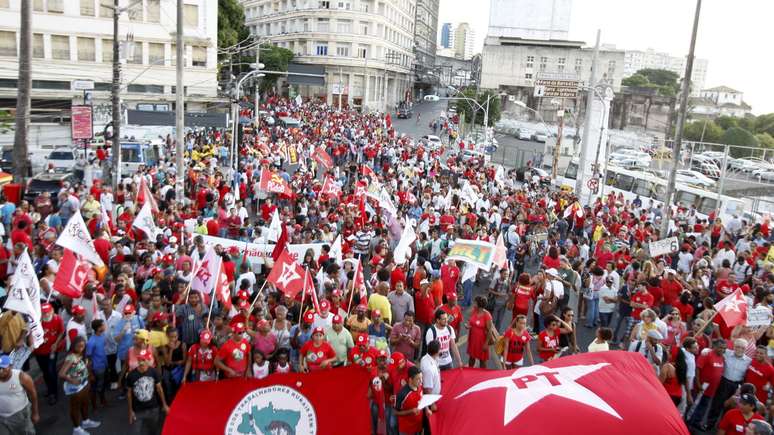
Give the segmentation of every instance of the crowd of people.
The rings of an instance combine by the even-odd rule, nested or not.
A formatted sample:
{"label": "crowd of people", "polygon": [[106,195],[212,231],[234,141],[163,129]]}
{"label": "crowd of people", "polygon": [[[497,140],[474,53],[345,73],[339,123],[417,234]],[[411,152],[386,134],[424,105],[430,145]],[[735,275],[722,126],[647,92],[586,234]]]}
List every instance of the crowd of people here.
{"label": "crowd of people", "polygon": [[[158,434],[168,409],[183,384],[234,378],[265,378],[273,373],[310,372],[357,364],[372,373],[369,390],[374,434],[421,434],[436,406],[417,408],[423,394],[440,394],[442,371],[462,366],[513,369],[578,353],[619,349],[642,353],[689,424],[707,432],[768,434],[774,409],[768,395],[774,383],[774,327],[728,326],[714,311],[714,303],[741,288],[751,308],[769,307],[774,301],[772,264],[766,261],[771,239],[769,219],[754,222],[735,216],[699,216],[693,207],[674,204],[671,215],[654,203],[611,194],[583,207],[570,191],[518,180],[517,173],[476,159],[462,160],[463,141],[440,149],[395,131],[389,116],[343,111],[318,103],[270,98],[262,108],[274,118],[291,117],[301,121],[298,127],[265,122],[251,134],[241,135],[237,171],[229,167],[229,135],[214,130],[187,135],[187,173],[176,174],[171,157],[127,177],[115,191],[105,184],[63,185],[54,204],[0,201],[7,247],[0,247],[0,278],[7,293],[21,256],[28,252],[40,284],[40,312],[45,341],[33,350],[30,315],[7,309],[0,316],[0,433],[33,433],[42,409],[31,376],[42,376],[45,402],[52,407],[65,395],[74,435],[101,426],[93,417],[112,402],[126,401],[128,430]],[[281,221],[283,244],[323,244],[319,253],[309,249],[298,261],[315,283],[297,296],[279,290],[266,278],[273,268],[271,257],[260,261],[216,242],[225,239],[258,244],[271,243],[274,213]],[[94,267],[78,298],[64,296],[53,285],[65,254],[56,241],[69,220],[79,213],[83,217],[104,267]],[[506,257],[487,272],[470,263],[446,258],[450,249],[462,238],[495,244],[502,237]],[[231,309],[212,294],[195,290],[190,286],[210,248],[220,257],[231,291]],[[153,219],[160,232],[154,241],[133,224],[140,207],[150,200],[157,204]],[[679,237],[678,252],[651,258],[647,244],[671,236]],[[282,179],[291,189],[280,194],[260,189],[263,172]],[[417,229],[407,255],[394,255],[406,226]],[[175,180],[184,176],[185,198],[175,197]],[[661,219],[672,219],[672,234],[659,234]],[[336,189],[321,190],[328,180]]]}

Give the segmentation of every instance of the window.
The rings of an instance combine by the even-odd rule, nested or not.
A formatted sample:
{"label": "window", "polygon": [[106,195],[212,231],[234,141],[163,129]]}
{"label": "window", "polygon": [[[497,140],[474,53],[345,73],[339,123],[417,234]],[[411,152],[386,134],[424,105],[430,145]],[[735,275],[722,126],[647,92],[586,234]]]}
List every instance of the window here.
{"label": "window", "polygon": [[566,58],[559,58],[557,59],[558,71],[564,71],[566,62]]}
{"label": "window", "polygon": [[338,9],[342,9],[349,10],[351,9],[351,3],[348,1],[339,1],[338,4]]}
{"label": "window", "polygon": [[43,0],[33,0],[33,11],[40,12],[44,12],[44,7]]}
{"label": "window", "polygon": [[575,72],[578,74],[580,74],[582,70],[583,62],[583,60],[579,58],[575,60]]}
{"label": "window", "polygon": [[526,63],[525,67],[528,68],[532,68],[534,67],[534,63],[535,57],[533,56],[527,56],[526,59]]}
{"label": "window", "polygon": [[130,4],[130,6],[127,10],[128,17],[130,21],[142,21],[143,17],[143,5],[141,1],[134,4]]}
{"label": "window", "polygon": [[197,5],[193,5],[185,4],[183,12],[184,20],[184,26],[189,27],[198,27],[199,19],[199,13]]}
{"label": "window", "polygon": [[43,35],[39,33],[34,33],[32,42],[33,50],[33,55],[32,53],[33,58],[39,58],[41,59],[45,57],[44,46],[44,42]]}
{"label": "window", "polygon": [[207,60],[207,56],[206,47],[196,46],[192,46],[192,66],[197,67],[206,67]]}
{"label": "window", "polygon": [[319,8],[328,9],[330,9],[330,1],[321,0],[323,1],[319,1]]}
{"label": "window", "polygon": [[359,47],[358,50],[357,57],[362,58],[366,58],[367,56],[367,48],[363,47]]}
{"label": "window", "polygon": [[704,214],[709,214],[714,211],[717,207],[717,201],[715,198],[703,197],[700,204],[698,208],[698,212]]}
{"label": "window", "polygon": [[133,58],[127,59],[127,63],[134,64],[143,64],[143,43],[135,41],[133,44],[134,49]]}
{"label": "window", "polygon": [[78,61],[86,61],[93,62],[96,60],[95,53],[95,38],[79,37],[78,36],[77,41]]}
{"label": "window", "polygon": [[340,33],[351,33],[352,31],[352,22],[348,20],[339,20],[337,23],[337,32]]}
{"label": "window", "polygon": [[0,56],[17,56],[16,41],[16,36],[15,32],[7,31],[0,31]]}
{"label": "window", "polygon": [[68,36],[58,35],[51,35],[51,42],[52,58],[59,60],[70,60],[70,44]]}
{"label": "window", "polygon": [[50,13],[63,13],[64,11],[64,1],[62,0],[48,0],[47,11]]}
{"label": "window", "polygon": [[622,174],[618,174],[617,178],[615,182],[614,187],[625,191],[632,191],[632,186],[635,180],[632,176]]}
{"label": "window", "polygon": [[321,56],[327,56],[328,52],[328,46],[326,42],[317,42],[316,45],[316,55]]}
{"label": "window", "polygon": [[636,179],[633,188],[633,192],[637,195],[644,197],[650,197],[653,189],[653,183],[646,180],[640,179]]}
{"label": "window", "polygon": [[361,29],[361,34],[366,35],[370,34],[369,33],[369,27],[370,27],[368,22],[362,22],[360,23]]}
{"label": "window", "polygon": [[111,0],[100,0],[99,16],[102,18],[113,18],[113,8],[114,2]]}
{"label": "window", "polygon": [[307,19],[303,19],[302,22],[302,28],[304,32],[308,32],[309,30],[309,20]]}
{"label": "window", "polygon": [[85,16],[92,16],[92,18],[95,14],[94,4],[94,0],[80,0],[80,15]]}
{"label": "window", "polygon": [[325,19],[321,18],[317,20],[317,31],[320,32],[328,32],[329,30],[329,19],[325,18]]}
{"label": "window", "polygon": [[[176,66],[177,53],[176,48],[176,44],[171,44],[171,49],[170,54],[171,52],[170,61],[170,65],[172,66]],[[185,57],[185,50],[184,48],[183,56]]]}
{"label": "window", "polygon": [[567,167],[565,174],[565,178],[572,179],[576,179],[578,172],[578,164],[576,163],[569,163]]}
{"label": "window", "polygon": [[154,93],[163,94],[163,85],[149,85],[131,84],[127,86],[127,92],[148,93]]}
{"label": "window", "polygon": [[533,78],[533,74],[531,73],[525,73],[525,79],[531,79]]}
{"label": "window", "polygon": [[113,39],[101,39],[102,55],[102,63],[112,63],[113,59]]}
{"label": "window", "polygon": [[336,51],[336,55],[340,57],[349,57],[350,53],[350,45],[338,44],[337,47]]}
{"label": "window", "polygon": [[160,0],[147,0],[146,13],[147,14],[146,19],[148,22],[155,23],[160,23]]}
{"label": "window", "polygon": [[616,61],[612,60],[608,62],[608,75],[612,75],[615,73],[616,65]]}
{"label": "window", "polygon": [[163,65],[165,58],[165,47],[163,43],[148,43],[148,61],[150,65]]}

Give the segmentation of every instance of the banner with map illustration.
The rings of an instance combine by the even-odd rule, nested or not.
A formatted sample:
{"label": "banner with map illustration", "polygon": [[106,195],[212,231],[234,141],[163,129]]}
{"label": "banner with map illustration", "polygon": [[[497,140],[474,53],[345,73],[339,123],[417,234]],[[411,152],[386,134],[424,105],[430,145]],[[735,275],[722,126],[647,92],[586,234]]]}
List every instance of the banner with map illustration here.
{"label": "banner with map illustration", "polygon": [[336,434],[367,435],[371,433],[371,415],[367,391],[371,383],[369,372],[358,366],[315,371],[308,374],[299,373],[275,374],[263,379],[244,378],[211,382],[186,383],[177,394],[163,428],[163,435],[211,435],[215,434],[236,435],[250,434],[267,435],[278,433],[332,435]]}
{"label": "banner with map illustration", "polygon": [[495,248],[494,244],[477,240],[457,239],[447,255],[447,259],[452,259],[470,263],[485,271],[489,271],[491,267],[494,258]]}

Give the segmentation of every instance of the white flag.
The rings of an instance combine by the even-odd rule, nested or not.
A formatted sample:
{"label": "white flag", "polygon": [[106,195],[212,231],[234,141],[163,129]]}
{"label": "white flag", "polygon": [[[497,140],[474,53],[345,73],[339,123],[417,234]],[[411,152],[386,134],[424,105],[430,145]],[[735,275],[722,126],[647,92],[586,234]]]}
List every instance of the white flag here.
{"label": "white flag", "polygon": [[40,295],[40,286],[29,256],[26,249],[19,258],[17,268],[11,278],[10,285],[4,309],[11,310],[24,314],[29,315],[32,319],[29,325],[33,340],[33,347],[36,348],[44,342],[44,332],[40,322],[41,318]]}
{"label": "white flag", "polygon": [[425,233],[423,234],[429,235],[430,231],[429,218],[421,222],[418,228],[420,234]]}
{"label": "white flag", "polygon": [[145,202],[139,213],[136,216],[132,226],[138,228],[146,234],[150,240],[154,242],[156,241],[156,237],[159,231],[155,224],[151,211],[151,206],[149,202]]}
{"label": "white flag", "polygon": [[191,287],[192,289],[208,294],[212,292],[217,278],[220,265],[222,261],[221,257],[215,253],[214,249],[210,246],[207,250],[192,280]]}
{"label": "white flag", "polygon": [[503,236],[501,232],[497,239],[495,249],[493,264],[501,269],[506,267],[507,263],[507,251],[505,246]]}
{"label": "white flag", "polygon": [[411,222],[406,218],[406,225],[403,230],[400,240],[394,251],[394,259],[396,264],[401,265],[405,263],[410,252],[410,246],[417,238]]}
{"label": "white flag", "polygon": [[472,279],[475,279],[478,271],[478,267],[475,264],[466,262],[464,266],[461,278],[461,282],[465,282]]}
{"label": "white flag", "polygon": [[267,235],[267,239],[272,242],[276,242],[280,235],[282,230],[281,226],[281,222],[278,211],[279,210],[275,209],[272,218]]}
{"label": "white flag", "polygon": [[341,265],[343,260],[343,254],[342,239],[340,233],[331,246],[330,254],[330,258],[334,258],[336,260],[337,264]]}
{"label": "white flag", "polygon": [[94,264],[100,266],[104,265],[104,263],[94,248],[92,239],[79,211],[75,211],[77,212],[71,217],[62,233],[60,235],[55,244],[68,249]]}

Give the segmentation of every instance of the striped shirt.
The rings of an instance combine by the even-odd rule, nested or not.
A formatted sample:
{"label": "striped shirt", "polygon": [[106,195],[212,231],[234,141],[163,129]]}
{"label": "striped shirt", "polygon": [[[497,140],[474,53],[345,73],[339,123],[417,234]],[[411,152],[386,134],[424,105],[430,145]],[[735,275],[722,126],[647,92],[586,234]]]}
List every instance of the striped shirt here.
{"label": "striped shirt", "polygon": [[752,360],[749,356],[745,355],[738,357],[734,354],[734,351],[729,349],[725,353],[725,369],[724,367],[723,377],[733,382],[740,382],[743,380],[747,370],[750,365]]}
{"label": "striped shirt", "polygon": [[371,231],[359,230],[355,235],[355,244],[353,251],[358,254],[366,255],[369,249],[371,240],[375,234]]}

